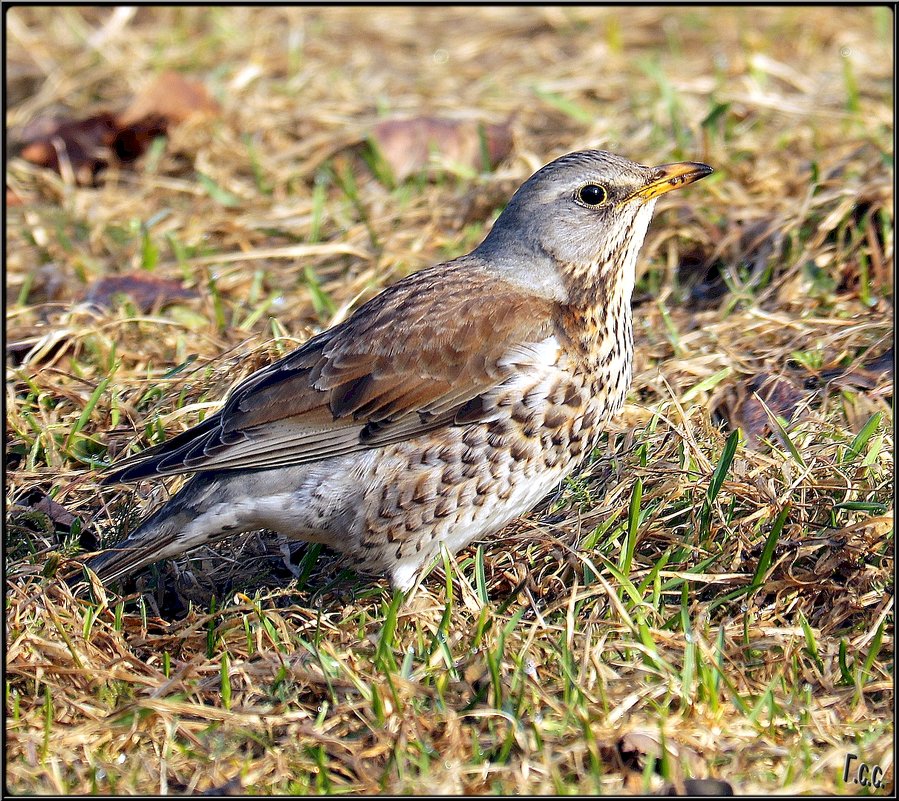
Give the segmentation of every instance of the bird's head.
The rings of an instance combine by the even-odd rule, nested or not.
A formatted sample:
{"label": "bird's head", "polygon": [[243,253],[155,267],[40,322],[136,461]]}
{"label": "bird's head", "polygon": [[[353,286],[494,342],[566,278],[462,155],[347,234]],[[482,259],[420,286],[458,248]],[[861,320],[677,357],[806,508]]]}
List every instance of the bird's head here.
{"label": "bird's head", "polygon": [[[500,266],[500,270],[518,283],[542,287],[562,301],[573,291],[589,292],[599,285],[622,285],[629,293],[633,286],[635,263],[658,197],[666,192],[685,186],[710,174],[713,168],[701,163],[683,162],[648,167],[604,151],[588,150],[567,154],[540,169],[517,190],[479,250]],[[555,277],[547,275],[553,268],[558,272]],[[552,289],[554,281],[560,285],[556,291]],[[515,270],[522,271],[516,280]]]}

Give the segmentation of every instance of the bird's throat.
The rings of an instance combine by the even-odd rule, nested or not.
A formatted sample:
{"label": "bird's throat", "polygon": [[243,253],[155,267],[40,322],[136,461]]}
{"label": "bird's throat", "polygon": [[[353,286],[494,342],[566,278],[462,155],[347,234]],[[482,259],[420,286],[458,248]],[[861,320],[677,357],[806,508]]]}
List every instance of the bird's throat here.
{"label": "bird's throat", "polygon": [[563,333],[562,340],[577,353],[578,361],[589,371],[601,375],[610,371],[618,372],[626,370],[629,376],[633,352],[631,294],[622,284],[611,288],[607,294],[596,295],[584,302],[570,303],[563,307],[560,317],[560,322]]}
{"label": "bird's throat", "polygon": [[631,302],[635,281],[637,256],[644,240],[655,204],[653,200],[639,209],[624,241],[610,244],[594,263],[583,265],[563,265],[561,272],[569,300],[562,315],[565,338],[577,351],[587,370],[592,372],[602,381],[614,378],[622,400],[630,381],[633,356],[633,336]]}

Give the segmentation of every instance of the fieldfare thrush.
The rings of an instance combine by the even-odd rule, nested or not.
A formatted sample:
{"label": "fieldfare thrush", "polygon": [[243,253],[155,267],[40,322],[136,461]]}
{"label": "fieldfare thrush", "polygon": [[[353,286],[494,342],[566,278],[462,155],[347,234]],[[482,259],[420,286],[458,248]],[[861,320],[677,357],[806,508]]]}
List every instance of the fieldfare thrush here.
{"label": "fieldfare thrush", "polygon": [[349,317],[234,387],[220,410],[194,427],[113,467],[103,484],[193,472],[184,488],[116,546],[86,563],[102,580],[111,581],[158,561],[237,532],[268,528],[297,539],[325,544],[345,554],[354,570],[387,575],[393,587],[406,590],[443,545],[451,552],[496,531],[529,510],[590,453],[606,423],[621,407],[631,379],[633,346],[631,304],[637,258],[658,196],[711,174],[709,165],[687,162],[646,167],[607,152],[590,150],[565,155],[539,170],[517,190],[483,242],[469,254],[410,275],[384,290]]}

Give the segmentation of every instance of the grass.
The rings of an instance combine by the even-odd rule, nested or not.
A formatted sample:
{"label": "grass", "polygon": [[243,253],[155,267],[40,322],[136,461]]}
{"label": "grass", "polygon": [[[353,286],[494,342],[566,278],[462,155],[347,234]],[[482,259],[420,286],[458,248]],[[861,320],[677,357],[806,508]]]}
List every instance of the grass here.
{"label": "grass", "polygon": [[[15,157],[7,162],[7,186],[21,202],[8,208],[6,294],[6,782],[14,793],[640,793],[703,776],[726,780],[740,793],[865,793],[842,775],[847,754],[884,769],[893,784],[893,378],[860,370],[893,344],[893,135],[891,29],[882,9],[633,9],[625,22],[617,9],[260,9],[17,9],[7,13],[8,128],[11,140],[34,116],[124,108],[136,89],[166,68],[201,78],[224,110],[204,126],[179,126],[130,170],[110,171],[99,188],[78,188]],[[602,146],[650,164],[688,157],[715,165],[715,177],[662,199],[641,255],[634,305],[636,357],[633,383],[624,412],[585,464],[532,512],[495,537],[440,559],[410,598],[355,576],[318,545],[288,551],[275,534],[259,531],[151,568],[125,598],[99,585],[77,600],[56,576],[82,547],[113,540],[179,484],[98,490],[96,468],[177,434],[209,413],[233,383],[341,318],[389,282],[475,245],[517,184],[551,157],[585,146]],[[369,140],[371,126],[384,116],[462,112],[489,123],[513,118],[513,151],[491,172],[466,169],[397,183]],[[719,423],[761,372],[792,376],[802,388],[802,415],[763,405],[769,432],[756,441]],[[145,311],[126,298],[102,310],[80,302],[92,281],[133,271],[181,281],[199,296]],[[833,368],[852,376],[809,383]]]}

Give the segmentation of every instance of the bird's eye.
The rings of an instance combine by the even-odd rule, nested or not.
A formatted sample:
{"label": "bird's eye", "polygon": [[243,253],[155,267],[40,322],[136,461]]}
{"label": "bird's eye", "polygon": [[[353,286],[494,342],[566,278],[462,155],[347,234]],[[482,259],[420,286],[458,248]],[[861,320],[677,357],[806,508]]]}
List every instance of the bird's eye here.
{"label": "bird's eye", "polygon": [[601,204],[606,200],[608,195],[605,188],[596,184],[587,184],[579,189],[578,194],[579,200],[585,204],[591,206],[596,206]]}

